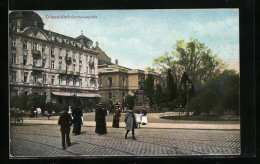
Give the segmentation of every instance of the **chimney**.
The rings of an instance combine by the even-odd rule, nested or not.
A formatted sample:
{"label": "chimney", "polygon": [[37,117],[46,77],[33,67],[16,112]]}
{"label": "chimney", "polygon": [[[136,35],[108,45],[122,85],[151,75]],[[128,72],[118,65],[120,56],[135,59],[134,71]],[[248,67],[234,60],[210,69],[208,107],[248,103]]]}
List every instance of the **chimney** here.
{"label": "chimney", "polygon": [[115,65],[118,65],[118,59],[115,60]]}

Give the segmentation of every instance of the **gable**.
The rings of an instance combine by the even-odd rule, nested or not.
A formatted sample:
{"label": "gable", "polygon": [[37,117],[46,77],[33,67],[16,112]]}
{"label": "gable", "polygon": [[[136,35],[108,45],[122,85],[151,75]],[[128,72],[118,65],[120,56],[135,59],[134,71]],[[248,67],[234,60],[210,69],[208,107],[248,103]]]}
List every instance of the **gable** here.
{"label": "gable", "polygon": [[23,33],[24,35],[29,36],[33,38],[37,38],[43,40],[48,40],[48,38],[45,32],[44,33],[41,29],[37,28],[29,27],[25,29]]}

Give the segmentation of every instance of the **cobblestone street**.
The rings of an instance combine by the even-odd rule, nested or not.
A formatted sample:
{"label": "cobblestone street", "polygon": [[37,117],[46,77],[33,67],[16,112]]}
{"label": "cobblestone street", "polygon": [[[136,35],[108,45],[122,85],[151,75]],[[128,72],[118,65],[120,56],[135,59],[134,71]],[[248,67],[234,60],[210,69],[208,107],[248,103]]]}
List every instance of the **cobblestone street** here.
{"label": "cobblestone street", "polygon": [[124,140],[125,129],[124,127],[117,129],[108,127],[108,134],[104,135],[99,135],[95,134],[95,127],[82,126],[82,135],[75,136],[71,134],[71,146],[63,150],[61,144],[61,136],[58,125],[42,125],[24,124],[21,126],[10,126],[10,153],[11,157],[78,157],[101,156],[165,156],[188,155],[240,155],[240,130],[209,130],[187,129],[164,129],[146,128],[136,129],[135,133],[137,140],[133,140],[131,132],[128,135],[128,139]]}

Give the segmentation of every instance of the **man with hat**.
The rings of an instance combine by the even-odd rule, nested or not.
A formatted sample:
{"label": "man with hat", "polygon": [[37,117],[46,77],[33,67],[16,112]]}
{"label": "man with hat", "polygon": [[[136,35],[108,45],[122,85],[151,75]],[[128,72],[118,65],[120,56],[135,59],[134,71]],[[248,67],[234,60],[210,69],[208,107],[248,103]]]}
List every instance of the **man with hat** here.
{"label": "man with hat", "polygon": [[80,102],[77,98],[74,102],[75,106],[76,106],[72,111],[73,122],[74,128],[73,126],[73,131],[72,133],[76,134],[74,135],[79,135],[81,132],[81,128],[82,118],[81,118],[83,115],[82,111],[79,106],[80,104]]}
{"label": "man with hat", "polygon": [[70,138],[69,133],[70,135],[70,127],[72,124],[72,119],[71,115],[68,114],[68,108],[65,108],[64,111],[59,118],[58,123],[58,125],[62,126],[60,128],[60,129],[62,137],[62,146],[64,150],[65,148],[65,136],[66,138],[66,142],[69,147],[71,145]]}
{"label": "man with hat", "polygon": [[117,103],[114,105],[115,109],[113,115],[113,122],[112,127],[117,128],[119,128],[119,123],[121,115],[121,113],[119,108],[119,104]]}
{"label": "man with hat", "polygon": [[107,112],[102,103],[100,102],[101,103],[97,104],[98,106],[98,110],[97,108],[95,112],[95,116],[96,126],[95,133],[98,133],[100,135],[105,134],[107,133],[106,124],[105,118],[107,114]]}
{"label": "man with hat", "polygon": [[126,124],[126,130],[127,130],[125,135],[125,139],[127,139],[127,136],[130,130],[132,131],[132,135],[134,140],[136,140],[134,132],[134,129],[137,128],[135,115],[134,115],[132,107],[130,107],[130,109],[126,115],[125,116],[125,120],[124,120]]}

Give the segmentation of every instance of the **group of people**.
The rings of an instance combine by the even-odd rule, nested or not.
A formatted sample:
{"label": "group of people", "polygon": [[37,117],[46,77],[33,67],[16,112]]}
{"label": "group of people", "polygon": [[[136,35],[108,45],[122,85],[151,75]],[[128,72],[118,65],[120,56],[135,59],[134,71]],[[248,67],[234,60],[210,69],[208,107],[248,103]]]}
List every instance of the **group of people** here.
{"label": "group of people", "polygon": [[[61,126],[62,144],[63,149],[65,149],[65,137],[66,139],[67,146],[71,145],[69,134],[70,134],[70,128],[73,124],[73,129],[72,133],[76,134],[74,135],[79,135],[81,132],[81,126],[83,122],[82,119],[83,114],[81,109],[79,108],[80,102],[76,100],[74,103],[75,103],[76,107],[72,110],[72,114],[71,116],[68,112],[68,108],[65,108],[63,113],[60,117],[57,123]],[[134,140],[136,140],[134,132],[134,130],[138,124],[140,129],[140,125],[143,121],[142,120],[146,118],[146,122],[143,123],[147,123],[146,110],[142,110],[144,111],[142,115],[141,115],[139,111],[137,114],[134,114],[132,108],[130,108],[125,116],[124,120],[126,124],[126,128],[125,139],[127,139],[127,136],[130,130],[132,131],[132,135]],[[106,109],[101,102],[97,103],[98,107],[95,111],[95,118],[96,126],[95,133],[99,134],[100,135],[107,134],[106,121],[107,111]],[[121,115],[121,113],[118,102],[114,106],[112,127],[115,128],[119,128],[119,124]]]}
{"label": "group of people", "polygon": [[31,118],[33,118],[36,117],[34,118],[41,117],[42,113],[41,112],[41,108],[37,108],[35,111],[33,107],[31,108],[31,112],[29,116]]}

